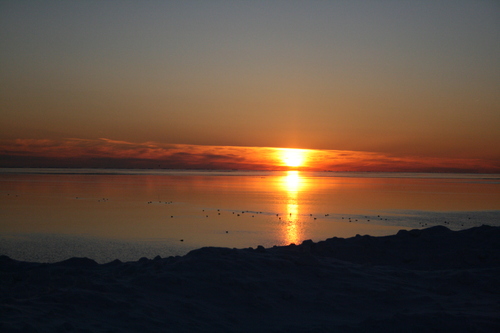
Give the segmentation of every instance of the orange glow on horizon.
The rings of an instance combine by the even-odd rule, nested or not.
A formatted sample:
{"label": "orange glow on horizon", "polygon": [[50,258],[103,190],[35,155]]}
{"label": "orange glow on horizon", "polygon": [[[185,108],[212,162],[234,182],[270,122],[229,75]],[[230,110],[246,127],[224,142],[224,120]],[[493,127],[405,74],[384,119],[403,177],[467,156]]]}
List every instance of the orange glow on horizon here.
{"label": "orange glow on horizon", "polygon": [[62,140],[30,139],[0,140],[0,168],[45,168],[106,168],[129,169],[199,169],[222,170],[278,170],[325,171],[422,172],[500,173],[500,165],[497,159],[476,159],[391,155],[382,153],[341,150],[328,150],[227,146],[207,146],[183,144],[169,144],[154,142],[138,143],[105,139],[86,139],[71,138]]}

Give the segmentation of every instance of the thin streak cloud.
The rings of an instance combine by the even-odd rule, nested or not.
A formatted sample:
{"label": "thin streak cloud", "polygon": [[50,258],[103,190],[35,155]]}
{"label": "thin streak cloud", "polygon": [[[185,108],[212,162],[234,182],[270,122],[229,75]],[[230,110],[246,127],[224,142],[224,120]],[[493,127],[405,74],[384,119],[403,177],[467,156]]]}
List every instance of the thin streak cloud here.
{"label": "thin streak cloud", "polygon": [[[270,147],[204,146],[200,145],[164,144],[153,142],[136,143],[102,138],[97,140],[79,139],[49,140],[21,139],[0,141],[0,167],[46,167],[97,168],[148,168],[173,169],[262,170],[289,170],[282,160],[282,149]],[[304,150],[306,157],[299,169],[311,171],[367,171],[390,172],[453,172],[496,173],[500,172],[500,164],[497,160],[479,159],[435,158],[385,154],[359,151],[319,150]]]}

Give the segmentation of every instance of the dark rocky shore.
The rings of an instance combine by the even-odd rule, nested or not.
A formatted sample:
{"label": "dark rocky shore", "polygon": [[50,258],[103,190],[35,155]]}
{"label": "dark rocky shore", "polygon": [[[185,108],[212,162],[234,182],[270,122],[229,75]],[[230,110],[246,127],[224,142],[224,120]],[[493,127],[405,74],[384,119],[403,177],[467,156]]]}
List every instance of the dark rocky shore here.
{"label": "dark rocky shore", "polygon": [[400,231],[397,235],[381,237],[361,236],[345,239],[333,238],[320,242],[305,241],[301,244],[282,247],[249,249],[201,248],[181,257],[142,259],[136,262],[121,262],[117,260],[106,264],[98,264],[89,258],[72,258],[62,262],[49,264],[21,262],[0,255],[0,331],[7,332],[500,332],[500,227],[483,226],[460,231],[451,231],[444,227],[434,227],[422,230]]}

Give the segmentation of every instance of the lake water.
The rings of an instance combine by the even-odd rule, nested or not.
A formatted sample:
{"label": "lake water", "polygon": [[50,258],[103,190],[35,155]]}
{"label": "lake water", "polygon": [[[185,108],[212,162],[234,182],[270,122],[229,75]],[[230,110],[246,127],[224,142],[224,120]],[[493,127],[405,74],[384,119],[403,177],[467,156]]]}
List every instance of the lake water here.
{"label": "lake water", "polygon": [[500,225],[500,175],[451,174],[353,173],[324,172],[320,173],[289,172],[132,170],[60,169],[0,169],[0,253],[19,260],[53,262],[76,256],[92,258],[101,263],[119,259],[123,261],[136,260],[143,257],[182,255],[193,249],[205,246],[248,247],[298,244],[307,239],[318,241],[333,237],[351,237],[357,234],[382,235],[395,234],[398,230],[444,225],[454,230],[463,229],[484,224]]}

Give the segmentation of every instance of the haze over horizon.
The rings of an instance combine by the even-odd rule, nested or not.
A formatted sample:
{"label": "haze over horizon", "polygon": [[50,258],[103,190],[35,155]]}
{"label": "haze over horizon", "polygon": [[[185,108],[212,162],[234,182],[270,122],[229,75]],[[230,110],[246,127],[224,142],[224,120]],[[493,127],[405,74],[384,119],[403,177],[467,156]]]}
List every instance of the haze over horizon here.
{"label": "haze over horizon", "polygon": [[125,1],[0,1],[0,167],[36,166],[155,167],[200,167],[270,169],[282,167],[270,151],[275,148],[299,148],[311,150],[307,168],[317,170],[500,172],[500,3],[495,1],[385,1]]}

